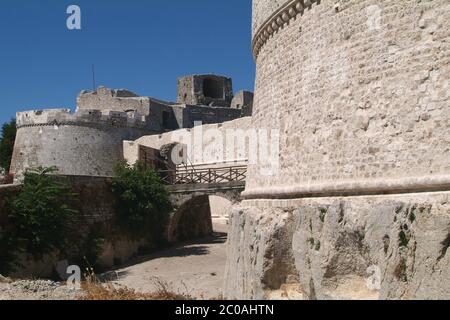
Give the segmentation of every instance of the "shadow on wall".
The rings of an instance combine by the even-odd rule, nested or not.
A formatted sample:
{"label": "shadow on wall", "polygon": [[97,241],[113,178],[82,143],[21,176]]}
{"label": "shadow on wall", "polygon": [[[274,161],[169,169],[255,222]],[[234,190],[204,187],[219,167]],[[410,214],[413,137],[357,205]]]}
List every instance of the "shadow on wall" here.
{"label": "shadow on wall", "polygon": [[208,195],[203,195],[201,196],[195,197],[186,202],[179,208],[175,212],[168,226],[168,241],[171,243],[181,242],[183,241],[203,238],[211,235],[213,231],[211,213]]}
{"label": "shadow on wall", "polygon": [[[123,263],[142,253],[158,249],[160,244],[151,242],[147,239],[135,239],[131,237],[121,229],[114,218],[114,196],[111,191],[111,179],[98,177],[70,176],[61,176],[77,196],[79,200],[75,205],[78,212],[71,223],[77,232],[70,236],[76,236],[76,241],[67,246],[67,252],[47,254],[40,260],[28,254],[18,255],[18,262],[22,265],[11,272],[10,276],[18,278],[41,277],[54,277],[57,272],[61,276],[57,268],[58,264],[65,265],[81,265],[87,262],[95,267],[97,271],[102,271]],[[20,185],[0,186],[0,234],[2,229],[8,226],[8,213],[5,207],[5,200],[9,197],[15,198],[22,188],[21,184]]]}
{"label": "shadow on wall", "polygon": [[[205,238],[205,241],[208,241],[209,237],[214,235],[215,243],[224,237],[226,242],[226,232],[229,213],[233,204],[227,199],[217,196],[201,195],[193,198],[181,205],[174,213],[169,223],[168,230],[168,239],[169,243],[176,243]],[[217,229],[213,229],[213,222]]]}

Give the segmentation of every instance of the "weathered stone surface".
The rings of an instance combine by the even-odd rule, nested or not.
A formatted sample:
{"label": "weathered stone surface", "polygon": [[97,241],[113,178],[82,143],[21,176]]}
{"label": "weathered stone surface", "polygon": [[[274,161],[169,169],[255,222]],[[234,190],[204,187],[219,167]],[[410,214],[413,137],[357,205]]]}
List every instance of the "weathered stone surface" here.
{"label": "weathered stone surface", "polygon": [[250,117],[252,116],[253,108],[253,103],[254,95],[252,92],[246,91],[239,91],[234,97],[231,103],[231,108],[233,108],[242,110],[242,115],[246,117]]}
{"label": "weathered stone surface", "polygon": [[[288,186],[302,188],[339,182],[369,182],[375,180],[438,177],[448,174],[450,167],[449,139],[450,135],[450,92],[449,88],[450,70],[450,5],[447,0],[419,1],[358,0],[342,1],[323,0],[314,4],[267,39],[256,58],[256,78],[252,125],[256,127],[280,129],[280,174],[268,178],[259,174],[260,166],[250,166],[246,192],[264,188],[273,193]],[[254,4],[267,18],[278,4],[272,0],[255,0]],[[284,4],[290,1],[277,1]]]}
{"label": "weathered stone surface", "polygon": [[[227,269],[226,296],[230,298],[275,298],[285,286],[297,287],[297,295],[292,298],[319,299],[450,299],[450,293],[450,239],[450,193],[394,196],[307,199],[291,201],[245,203],[233,210],[229,242],[229,259]],[[371,277],[371,272],[379,272],[380,279],[379,288],[368,286],[367,282]]]}
{"label": "weathered stone surface", "polygon": [[251,129],[251,117],[246,117],[218,124],[212,124],[200,126],[193,129],[183,129],[158,135],[150,135],[141,137],[134,141],[124,141],[123,146],[125,160],[130,164],[134,164],[139,159],[139,145],[156,149],[160,149],[165,145],[173,143],[178,143],[186,145],[187,156],[191,164],[197,165],[202,164],[208,164],[208,167],[213,167],[213,163],[219,163],[218,166],[224,166],[223,162],[229,162],[236,161],[235,164],[245,163],[249,157],[248,148],[240,148],[239,143],[229,141],[233,139],[246,136],[247,130]]}
{"label": "weathered stone surface", "polygon": [[3,276],[0,274],[0,283],[10,283],[11,281],[11,279]]}
{"label": "weathered stone surface", "polygon": [[46,167],[56,166],[60,174],[73,175],[108,176],[113,175],[114,167],[123,159],[122,142],[124,140],[137,138],[151,131],[144,128],[145,124],[140,119],[127,117],[127,113],[111,112],[107,115],[102,115],[100,111],[89,114],[80,113],[72,114],[67,110],[50,110],[18,113],[17,118],[18,128],[10,171],[19,177],[27,168]]}
{"label": "weathered stone surface", "polygon": [[191,76],[182,77],[178,79],[178,91],[177,102],[181,104],[194,105],[201,105],[215,107],[229,107],[233,98],[233,94],[232,79],[226,77],[214,75],[193,75]]}
{"label": "weathered stone surface", "polygon": [[152,103],[152,99],[148,97],[141,97],[134,93],[125,89],[119,89],[115,90],[104,87],[100,87],[95,91],[82,91],[77,98],[77,108],[80,110],[89,110],[93,109],[102,110],[106,110],[123,111],[134,110],[144,115],[148,115]]}
{"label": "weathered stone surface", "polygon": [[[228,297],[249,298],[272,298],[285,297],[313,299],[450,299],[449,265],[450,225],[449,203],[450,177],[449,135],[449,102],[450,4],[445,0],[406,1],[372,0],[351,0],[345,1],[253,0],[254,52],[257,67],[252,126],[278,129],[280,133],[280,172],[269,177],[261,174],[262,165],[250,165],[243,204],[232,212],[229,245],[229,257],[225,292]],[[368,285],[369,271],[380,274],[380,288]]]}
{"label": "weathered stone surface", "polygon": [[[69,265],[80,263],[79,259],[88,253],[78,251],[87,249],[85,245],[90,236],[95,236],[97,232],[101,231],[101,237],[105,240],[99,254],[96,264],[99,269],[110,268],[118,263],[124,263],[144,249],[149,250],[155,245],[144,239],[133,239],[118,226],[115,217],[115,199],[111,190],[111,179],[94,177],[78,176],[60,177],[71,187],[71,191],[77,194],[78,201],[74,203],[77,213],[72,222],[79,233],[74,243],[66,249],[66,253],[62,255],[55,254],[47,255],[39,261],[27,253],[19,256],[20,267],[11,276],[16,278],[25,277],[48,277],[53,275],[59,261],[67,259]],[[8,226],[8,217],[10,213],[5,205],[4,200],[9,197],[14,198],[20,191],[22,185],[11,185],[7,186],[0,186],[0,237],[2,234],[2,230]]]}
{"label": "weathered stone surface", "polygon": [[256,32],[273,13],[284,5],[288,1],[284,0],[253,0],[253,36]]}
{"label": "weathered stone surface", "polygon": [[183,203],[180,207],[176,209],[174,216],[171,218],[168,230],[168,239],[170,243],[174,243],[194,239],[200,239],[211,235],[213,231],[211,212],[208,195],[194,197],[193,198]]}
{"label": "weathered stone surface", "polygon": [[[221,218],[213,215],[218,212],[222,212],[220,206],[227,204],[230,210],[232,204],[238,203],[242,200],[240,195],[244,188],[244,183],[240,182],[230,182],[228,183],[206,184],[176,185],[168,187],[170,194],[170,200],[173,206],[173,213],[167,231],[169,242],[174,243],[181,240],[191,239],[195,239],[208,236],[212,233],[212,218]],[[229,210],[223,218],[227,224]],[[212,198],[216,198],[216,200],[211,201]]]}

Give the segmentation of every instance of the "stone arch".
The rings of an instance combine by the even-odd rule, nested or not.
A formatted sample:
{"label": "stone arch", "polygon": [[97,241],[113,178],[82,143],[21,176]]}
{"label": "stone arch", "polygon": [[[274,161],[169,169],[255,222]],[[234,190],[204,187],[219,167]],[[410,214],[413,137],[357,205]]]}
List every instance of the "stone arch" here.
{"label": "stone arch", "polygon": [[212,234],[212,221],[210,213],[209,199],[208,195],[201,195],[189,199],[178,208],[176,209],[171,218],[168,230],[168,241],[171,243],[205,237]]}
{"label": "stone arch", "polygon": [[170,243],[174,243],[189,240],[198,239],[212,235],[213,231],[212,214],[210,203],[210,196],[216,196],[230,201],[232,205],[240,202],[240,194],[242,190],[227,190],[208,193],[209,192],[176,193],[171,195],[171,201],[175,209],[171,216],[167,231],[167,238]]}

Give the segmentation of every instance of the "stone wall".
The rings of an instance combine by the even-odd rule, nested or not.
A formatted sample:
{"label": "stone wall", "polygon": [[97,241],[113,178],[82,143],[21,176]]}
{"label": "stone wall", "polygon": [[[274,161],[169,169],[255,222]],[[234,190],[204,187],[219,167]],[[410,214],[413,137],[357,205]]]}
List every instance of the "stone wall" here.
{"label": "stone wall", "polygon": [[209,200],[211,211],[211,215],[214,222],[214,219],[219,220],[227,220],[231,211],[232,204],[230,200],[221,197],[215,196],[211,196],[210,195]]}
{"label": "stone wall", "polygon": [[246,117],[250,117],[252,116],[253,108],[253,102],[254,96],[253,92],[245,91],[239,91],[234,97],[231,104],[231,108],[240,109],[242,112],[242,116]]}
{"label": "stone wall", "polygon": [[208,199],[208,195],[194,197],[183,203],[175,212],[169,223],[168,230],[168,241],[171,243],[183,242],[188,240],[205,238],[211,235],[213,231],[211,212],[210,203]]}
{"label": "stone wall", "polygon": [[264,24],[270,17],[274,13],[284,6],[287,2],[291,2],[293,1],[281,0],[253,0],[253,22],[252,33],[254,37],[257,32]]}
{"label": "stone wall", "polygon": [[186,105],[185,108],[183,123],[183,128],[192,128],[199,122],[203,124],[219,124],[241,118],[241,111],[236,109],[232,109],[228,107],[209,107],[194,105]]}
{"label": "stone wall", "polygon": [[[192,80],[193,104],[177,104],[148,97],[141,97],[130,91],[123,89],[115,90],[101,87],[94,91],[82,91],[77,99],[77,109],[75,113],[71,113],[70,109],[59,109],[27,111],[17,113],[17,136],[12,160],[11,171],[19,178],[26,169],[40,166],[47,167],[54,166],[58,168],[60,174],[75,175],[108,176],[112,175],[114,166],[123,159],[122,141],[133,140],[146,135],[172,131],[182,128],[192,128],[198,121],[205,124],[220,123],[240,118],[242,114],[241,110],[231,109],[232,89],[231,79],[212,75],[194,76],[183,78],[190,83],[188,79]],[[219,89],[223,90],[221,98],[209,98],[204,95],[204,81],[220,82]]]}
{"label": "stone wall", "polygon": [[112,175],[116,164],[123,159],[122,140],[135,139],[152,131],[145,129],[145,122],[139,117],[128,117],[126,113],[110,112],[105,116],[99,111],[81,111],[76,114],[71,114],[69,110],[49,110],[47,111],[31,111],[17,114],[17,123],[18,127],[11,167],[10,171],[20,176],[27,168],[34,168],[39,166],[48,167],[54,166],[58,168],[60,174],[75,175],[108,176]]}
{"label": "stone wall", "polygon": [[[158,135],[151,135],[142,137],[134,141],[124,141],[124,157],[128,163],[133,164],[138,160],[139,152],[139,145],[145,146],[155,149],[161,149],[162,146],[177,142],[186,145],[189,160],[189,164],[219,163],[226,162],[245,163],[248,158],[248,148],[241,149],[237,143],[233,145],[226,140],[227,131],[240,135],[250,128],[251,118],[247,117],[219,124],[213,124],[200,126],[192,129],[183,129]],[[217,141],[213,138],[218,135],[224,137],[223,141]],[[230,136],[235,138],[235,135]]]}
{"label": "stone wall", "polygon": [[77,110],[87,110],[96,109],[101,110],[126,111],[131,110],[139,112],[144,115],[149,115],[150,106],[152,101],[149,97],[141,97],[134,93],[124,89],[118,90],[109,89],[104,87],[100,87],[95,91],[84,91],[79,94],[77,98]]}
{"label": "stone wall", "polygon": [[122,112],[129,114],[137,113],[145,115],[146,127],[155,133],[165,132],[167,130],[178,129],[184,127],[183,118],[184,107],[170,102],[164,101],[149,97],[145,97],[139,96],[127,90],[123,89],[115,90],[101,87],[94,91],[84,91],[80,93],[77,99],[77,111],[90,110],[94,109],[105,112],[111,111]]}
{"label": "stone wall", "polygon": [[[138,240],[132,239],[127,235],[121,233],[115,224],[114,219],[114,204],[115,200],[111,190],[111,178],[76,176],[64,176],[64,181],[70,185],[73,192],[77,194],[78,201],[75,202],[75,207],[78,212],[73,222],[74,226],[82,236],[73,245],[74,249],[68,248],[68,251],[78,250],[77,247],[85,242],[92,232],[96,232],[101,231],[103,237],[105,241],[100,251],[96,265],[97,272],[125,262],[142,251],[154,248],[154,244],[150,243],[146,240]],[[53,276],[58,261],[67,260],[68,264],[81,263],[73,259],[78,259],[88,253],[73,251],[74,257],[61,256],[56,254],[46,256],[43,260],[37,261],[28,255],[24,255],[20,257],[23,267],[17,270],[14,276],[19,277],[28,277],[32,276],[41,277]],[[7,223],[6,216],[9,214],[4,205],[4,201],[6,197],[17,195],[21,188],[21,185],[11,185],[7,186],[0,186],[0,228]]]}

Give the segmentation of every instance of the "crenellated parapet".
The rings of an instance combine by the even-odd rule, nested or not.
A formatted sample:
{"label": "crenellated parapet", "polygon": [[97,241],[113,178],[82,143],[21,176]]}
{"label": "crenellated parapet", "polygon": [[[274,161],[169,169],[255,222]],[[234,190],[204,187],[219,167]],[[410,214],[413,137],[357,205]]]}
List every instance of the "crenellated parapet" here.
{"label": "crenellated parapet", "polygon": [[11,167],[11,172],[20,177],[28,168],[45,167],[57,167],[58,173],[69,175],[108,176],[113,175],[115,166],[122,160],[122,140],[136,139],[143,135],[152,133],[146,117],[135,111],[125,112],[81,109],[74,113],[69,109],[51,109],[38,111],[27,111],[17,113],[17,133]]}
{"label": "crenellated parapet", "polygon": [[127,112],[92,110],[83,109],[76,112],[72,113],[70,109],[50,109],[46,110],[41,110],[18,112],[16,116],[17,122],[17,128],[43,126],[60,126],[64,125],[69,126],[108,126],[118,128],[123,128],[146,129],[147,125],[147,121],[146,117],[137,112]]}

